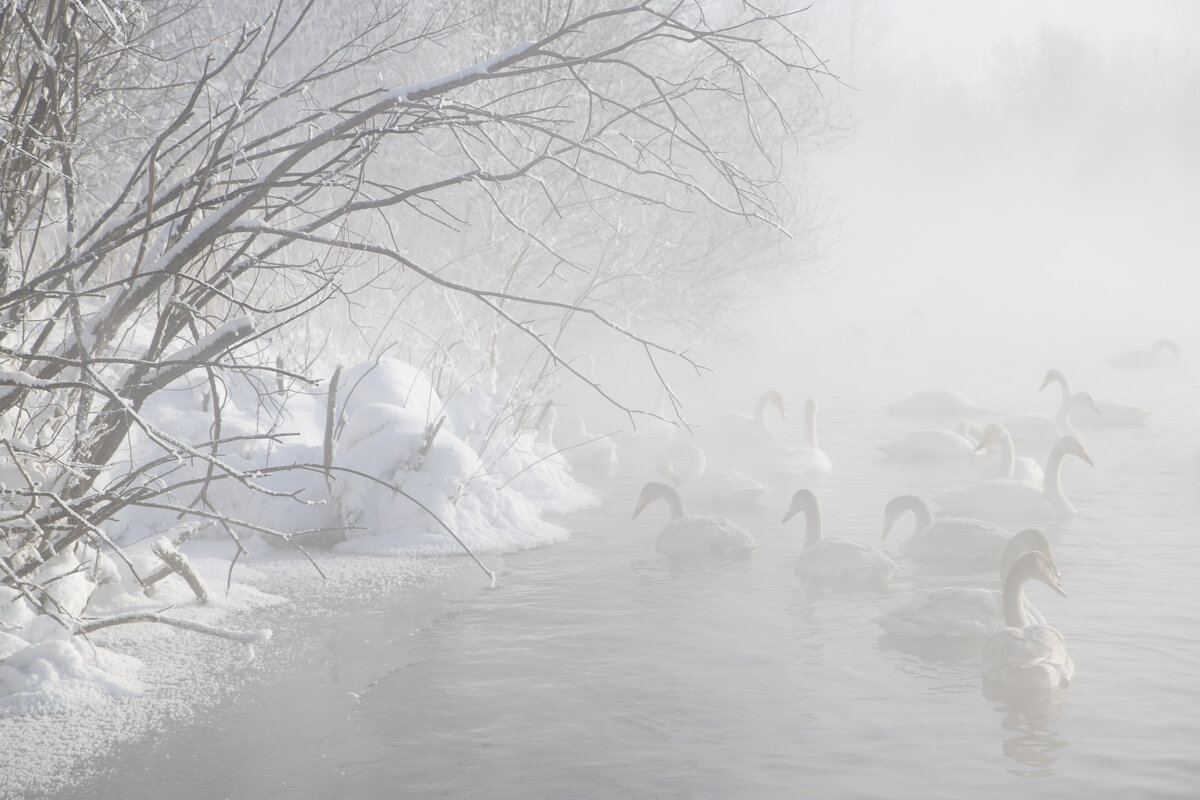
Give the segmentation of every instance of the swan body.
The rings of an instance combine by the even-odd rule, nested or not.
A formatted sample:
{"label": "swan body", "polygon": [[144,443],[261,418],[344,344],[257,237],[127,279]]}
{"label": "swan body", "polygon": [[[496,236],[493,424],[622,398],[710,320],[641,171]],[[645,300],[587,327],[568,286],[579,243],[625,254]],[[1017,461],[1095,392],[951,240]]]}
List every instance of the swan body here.
{"label": "swan body", "polygon": [[998,411],[980,405],[964,394],[956,391],[938,390],[925,390],[914,394],[889,407],[890,412],[895,415],[933,417],[947,417],[981,415],[995,415]]}
{"label": "swan body", "polygon": [[[1097,428],[1120,427],[1135,427],[1145,424],[1151,413],[1148,409],[1135,405],[1111,401],[1095,400],[1097,415],[1084,415],[1076,421],[1079,427]],[[1069,403],[1072,396],[1069,381],[1059,369],[1049,369],[1042,384],[1042,389],[1055,382],[1061,386],[1062,396],[1060,411]]]}
{"label": "swan body", "polygon": [[713,515],[689,515],[679,494],[672,486],[658,482],[649,482],[642,488],[633,515],[634,519],[652,502],[662,499],[668,503],[671,513],[671,519],[657,537],[656,550],[670,557],[707,556],[727,557],[746,553],[757,545],[751,534],[727,518]]}
{"label": "swan body", "polygon": [[885,539],[899,520],[911,511],[916,521],[912,534],[902,544],[901,549],[906,555],[921,562],[960,567],[974,567],[984,564],[993,565],[999,561],[1012,537],[1003,527],[987,521],[962,517],[946,517],[935,520],[927,502],[916,495],[904,495],[892,499],[885,508],[883,533],[881,538]]}
{"label": "swan body", "polygon": [[804,512],[806,522],[806,540],[796,567],[796,572],[806,578],[858,584],[885,584],[898,569],[896,563],[882,551],[866,543],[851,539],[837,538],[823,538],[821,517],[816,497],[810,490],[800,489],[795,492],[782,520],[786,522],[798,513]]}
{"label": "swan body", "polygon": [[935,498],[946,514],[997,519],[1044,520],[1066,518],[1074,515],[1076,511],[1061,489],[1061,467],[1066,455],[1073,455],[1094,466],[1093,461],[1076,437],[1067,435],[1060,438],[1052,448],[1046,467],[1044,484],[1041,489],[1017,480],[989,480],[941,494]]}
{"label": "swan body", "polygon": [[[874,619],[890,635],[911,638],[962,638],[991,636],[1005,627],[1003,594],[1001,590],[977,587],[947,587],[924,593]],[[1001,562],[1002,581],[1021,556],[1029,552],[1040,552],[1050,557],[1049,542],[1041,531],[1028,529],[1007,540]],[[1037,622],[1044,622],[1044,618],[1023,596],[1024,611],[1028,618]]]}
{"label": "swan body", "polygon": [[1024,609],[1024,586],[1031,579],[1039,580],[1063,596],[1067,596],[1060,583],[1058,571],[1049,557],[1039,551],[1023,554],[1015,563],[1004,580],[1003,594],[1005,627],[993,634],[984,646],[981,670],[985,682],[1018,689],[1048,690],[1068,686],[1073,677],[1074,664],[1066,648],[1064,637],[1058,629],[1043,622],[1031,622]]}
{"label": "swan body", "polygon": [[1118,368],[1139,370],[1170,369],[1177,367],[1179,363],[1181,352],[1179,345],[1172,340],[1163,338],[1154,342],[1150,348],[1127,351],[1113,356],[1107,360],[1110,365]]}
{"label": "swan body", "polygon": [[976,452],[977,437],[972,436],[972,428],[977,429],[973,423],[963,422],[955,430],[932,428],[916,430],[876,448],[884,453],[889,459],[911,461],[945,461],[972,458]]}
{"label": "swan body", "polygon": [[827,475],[832,473],[832,464],[828,455],[818,446],[817,425],[818,406],[816,400],[808,399],[805,404],[805,417],[804,446],[791,448],[787,452],[787,464],[783,471],[800,476]]}
{"label": "swan body", "polygon": [[1032,458],[1016,456],[1013,442],[1006,428],[1001,423],[993,423],[987,427],[975,450],[995,448],[995,456],[992,462],[986,466],[981,475],[982,480],[1009,479],[1027,483],[1039,489],[1044,482],[1044,472],[1041,466]]}
{"label": "swan body", "polygon": [[589,433],[582,417],[575,416],[568,419],[566,433],[561,446],[561,453],[572,466],[594,468],[610,472],[615,470],[618,460],[617,446],[608,436],[597,436]]}
{"label": "swan body", "polygon": [[1005,418],[1001,421],[1014,441],[1035,444],[1051,444],[1063,435],[1080,436],[1072,424],[1072,414],[1077,407],[1089,408],[1097,417],[1100,413],[1093,395],[1087,392],[1076,392],[1069,397],[1054,417],[1034,414],[1013,415]]}
{"label": "swan body", "polygon": [[669,447],[660,452],[656,460],[656,467],[679,488],[680,493],[690,500],[720,504],[747,505],[755,503],[767,490],[766,486],[754,478],[740,471],[706,472],[707,458],[703,450],[695,444],[687,443]]}

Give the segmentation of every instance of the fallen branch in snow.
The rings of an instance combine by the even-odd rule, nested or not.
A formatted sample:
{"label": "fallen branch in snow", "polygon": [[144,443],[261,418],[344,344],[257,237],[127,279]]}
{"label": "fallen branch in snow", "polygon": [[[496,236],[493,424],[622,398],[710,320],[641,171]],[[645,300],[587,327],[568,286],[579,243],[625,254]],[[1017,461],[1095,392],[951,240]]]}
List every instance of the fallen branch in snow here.
{"label": "fallen branch in snow", "polygon": [[201,603],[208,603],[207,587],[191,565],[187,557],[181,552],[165,537],[160,537],[154,544],[152,549],[155,555],[162,559],[171,570],[185,579]]}
{"label": "fallen branch in snow", "polygon": [[79,624],[74,628],[73,635],[86,635],[101,629],[117,625],[144,622],[165,624],[194,632],[201,633],[227,639],[249,645],[264,642],[272,637],[272,629],[263,629],[255,631],[239,631],[209,625],[189,620],[165,616],[155,613],[134,613],[121,615]]}

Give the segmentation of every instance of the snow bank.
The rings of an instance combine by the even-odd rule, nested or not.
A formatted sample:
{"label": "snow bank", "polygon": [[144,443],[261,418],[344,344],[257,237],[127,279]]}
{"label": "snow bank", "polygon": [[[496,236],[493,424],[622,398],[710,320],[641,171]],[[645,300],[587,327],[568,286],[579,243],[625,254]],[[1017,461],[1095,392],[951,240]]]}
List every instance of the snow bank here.
{"label": "snow bank", "polygon": [[[208,509],[230,519],[248,553],[239,558],[227,592],[226,584],[235,550],[222,526],[189,520],[195,534],[180,547],[208,588],[209,603],[201,603],[179,575],[170,575],[143,592],[133,573],[145,577],[162,566],[151,545],[163,536],[177,537],[182,527],[175,511],[130,507],[105,531],[129,553],[128,565],[80,541],[29,577],[47,592],[0,589],[0,743],[0,753],[16,753],[7,737],[25,735],[16,720],[63,716],[137,698],[158,688],[142,679],[143,662],[127,653],[151,640],[164,642],[178,658],[195,649],[197,633],[154,623],[122,624],[81,636],[71,620],[97,620],[132,614],[164,614],[203,626],[221,627],[231,615],[252,616],[285,600],[255,587],[262,577],[255,567],[292,551],[290,537],[302,537],[318,561],[359,555],[416,557],[462,553],[462,542],[476,554],[505,552],[562,541],[569,532],[541,518],[547,512],[564,513],[597,504],[597,494],[577,483],[509,413],[513,387],[478,384],[443,400],[423,371],[392,358],[346,369],[339,387],[331,475],[323,473],[326,409],[325,392],[266,398],[244,375],[226,374],[214,395],[208,382],[192,375],[150,398],[141,415],[179,447],[175,458],[145,480],[149,486],[181,485],[164,503]],[[197,504],[201,484],[181,482],[206,476],[209,440],[222,438],[222,460],[240,474],[216,480],[204,488],[207,504]],[[132,438],[124,464],[142,463],[163,455],[159,437],[138,433]],[[210,403],[220,405],[221,427],[215,430]],[[17,568],[22,554],[1,551]],[[323,556],[319,548],[332,543],[335,553]]]}

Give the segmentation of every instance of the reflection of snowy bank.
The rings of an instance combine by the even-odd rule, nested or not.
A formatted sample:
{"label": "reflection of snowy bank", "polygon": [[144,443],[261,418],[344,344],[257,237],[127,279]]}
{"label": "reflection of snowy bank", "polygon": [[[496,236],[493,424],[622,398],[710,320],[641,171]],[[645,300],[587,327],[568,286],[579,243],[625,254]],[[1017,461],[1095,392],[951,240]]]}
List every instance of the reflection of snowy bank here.
{"label": "reflection of snowy bank", "polygon": [[[221,431],[213,431],[204,386],[159,393],[147,404],[143,414],[176,440],[188,443],[222,439],[223,459],[240,474],[208,480],[207,445],[196,446],[197,457],[166,462],[139,475],[148,488],[175,487],[156,505],[125,508],[105,534],[122,546],[130,560],[112,557],[81,541],[30,576],[24,589],[0,588],[0,797],[18,790],[16,782],[59,769],[36,758],[60,759],[55,746],[33,734],[52,720],[103,718],[106,706],[147,703],[164,688],[143,670],[138,651],[189,666],[174,679],[187,683],[189,671],[207,672],[212,662],[192,663],[194,653],[220,651],[225,662],[245,661],[247,647],[156,624],[124,624],[80,636],[77,622],[154,613],[209,626],[261,627],[257,617],[284,599],[254,587],[270,581],[272,566],[292,561],[295,544],[303,543],[318,564],[344,562],[345,557],[321,551],[328,544],[341,554],[404,556],[505,552],[561,541],[567,530],[542,520],[542,513],[561,513],[594,505],[599,499],[538,450],[532,431],[518,430],[505,391],[480,386],[443,401],[420,372],[398,361],[387,360],[346,370],[340,382],[326,474],[326,397],[319,393],[293,396],[282,410],[264,408],[256,388],[230,380],[219,391]],[[165,536],[178,542],[185,531],[192,537],[180,546],[208,590],[206,603],[176,574],[142,590],[144,578],[163,567],[151,546]],[[131,442],[126,468],[162,453],[145,440]],[[179,508],[194,508],[203,519],[180,526]],[[411,560],[379,562],[382,569],[413,569]],[[32,761],[32,772],[14,769],[18,754],[22,764]],[[21,553],[0,552],[17,568]],[[82,737],[99,747],[103,735]]]}

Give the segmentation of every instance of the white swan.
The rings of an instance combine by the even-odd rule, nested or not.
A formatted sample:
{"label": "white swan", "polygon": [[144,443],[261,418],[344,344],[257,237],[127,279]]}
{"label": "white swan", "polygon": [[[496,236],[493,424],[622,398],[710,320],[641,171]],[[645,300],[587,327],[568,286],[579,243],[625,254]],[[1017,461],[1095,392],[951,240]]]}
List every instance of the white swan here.
{"label": "white swan", "polygon": [[805,401],[805,425],[803,446],[788,449],[785,468],[781,472],[797,476],[827,475],[832,473],[832,464],[828,455],[818,446],[817,427],[818,404],[813,398]]}
{"label": "white swan", "polygon": [[774,437],[774,433],[767,421],[766,410],[768,406],[774,406],[782,418],[787,418],[783,395],[777,390],[768,390],[761,394],[756,402],[753,417],[742,413],[726,413],[715,418],[708,426],[699,428],[701,434],[742,441],[749,439],[769,439]]}
{"label": "white swan", "polygon": [[1169,339],[1163,338],[1154,342],[1150,348],[1127,351],[1110,357],[1107,361],[1111,366],[1127,369],[1171,369],[1177,367],[1180,361],[1181,349],[1177,343]]}
{"label": "white swan", "polygon": [[611,472],[615,470],[618,460],[617,445],[606,435],[596,436],[588,432],[584,418],[577,416],[567,419],[565,434],[561,448],[561,453],[572,466],[593,468]]}
{"label": "white swan", "polygon": [[1033,444],[1048,444],[1067,434],[1080,437],[1072,424],[1072,415],[1075,409],[1081,407],[1089,409],[1096,415],[1100,414],[1094,397],[1089,392],[1075,392],[1060,408],[1054,417],[1037,414],[1010,415],[1001,420],[1013,440],[1019,442]]}
{"label": "white swan", "polygon": [[888,407],[891,414],[909,416],[948,417],[998,414],[997,410],[985,407],[980,405],[961,392],[942,390],[924,390],[916,393],[893,405]]}
{"label": "white swan", "polygon": [[[977,587],[947,587],[925,593],[879,616],[874,619],[889,635],[910,638],[958,638],[991,636],[1006,627],[1003,590]],[[1002,586],[1017,561],[1028,552],[1037,552],[1051,558],[1049,542],[1040,530],[1027,529],[1010,538],[1003,552],[1000,571]],[[1022,596],[1024,611],[1032,621],[1045,622],[1040,613]]]}
{"label": "white swan", "polygon": [[822,523],[817,499],[810,490],[800,489],[795,492],[783,517],[784,523],[803,510],[806,521],[806,537],[804,546],[796,566],[796,572],[806,578],[860,584],[885,584],[898,569],[896,563],[882,551],[866,543],[851,539],[822,537]]}
{"label": "white swan", "polygon": [[1030,621],[1025,609],[1024,586],[1031,579],[1039,580],[1066,598],[1066,594],[1060,583],[1059,574],[1051,559],[1043,553],[1032,552],[1022,555],[1015,563],[1004,580],[1003,595],[1005,627],[991,636],[984,646],[981,670],[985,682],[1020,689],[1052,689],[1068,686],[1073,677],[1074,666],[1061,631],[1050,625]]}
{"label": "white swan", "polygon": [[958,567],[973,567],[997,564],[1013,536],[1002,527],[988,521],[959,517],[946,517],[935,520],[927,502],[917,495],[902,495],[890,500],[885,507],[882,539],[886,539],[894,526],[906,513],[912,512],[916,521],[913,531],[900,548],[907,556],[923,562]]}
{"label": "white swan", "polygon": [[[1095,400],[1098,415],[1084,415],[1076,421],[1080,427],[1136,427],[1144,424],[1151,413],[1148,409],[1136,405],[1107,401]],[[1070,401],[1072,395],[1069,383],[1063,372],[1057,369],[1049,369],[1046,374],[1041,389],[1053,383],[1059,383],[1062,391],[1062,404],[1060,408],[1060,414]]]}
{"label": "white swan", "polygon": [[706,472],[707,456],[700,447],[689,442],[665,448],[656,458],[656,466],[688,499],[720,504],[747,505],[755,503],[767,490],[766,486],[751,476],[739,471]]}
{"label": "white swan", "polygon": [[670,507],[671,519],[657,537],[656,547],[659,552],[671,557],[702,556],[729,556],[743,554],[756,547],[756,541],[751,534],[725,517],[706,515],[689,515],[679,494],[672,486],[658,482],[648,482],[641,491],[633,515],[635,519],[647,505],[659,499],[665,500]]}
{"label": "white swan", "polygon": [[876,447],[890,459],[909,461],[936,461],[967,460],[976,455],[976,445],[983,433],[974,423],[963,421],[953,430],[938,428],[930,428],[911,431],[902,437]]}
{"label": "white swan", "polygon": [[984,480],[999,479],[1018,480],[1040,488],[1044,480],[1044,470],[1034,459],[1027,457],[1017,457],[1012,439],[1006,427],[998,422],[987,426],[976,448],[995,451],[994,459],[985,467],[980,477]]}
{"label": "white swan", "polygon": [[1068,455],[1076,456],[1089,464],[1095,465],[1076,436],[1065,435],[1056,442],[1048,458],[1043,487],[1038,489],[1026,483],[1013,480],[991,480],[947,492],[934,498],[946,514],[956,516],[982,517],[986,519],[1050,520],[1072,516],[1077,512],[1061,490],[1061,469],[1064,458]]}

